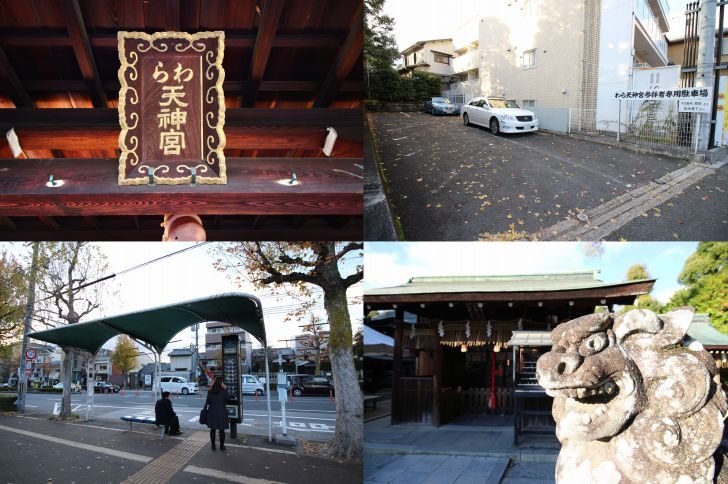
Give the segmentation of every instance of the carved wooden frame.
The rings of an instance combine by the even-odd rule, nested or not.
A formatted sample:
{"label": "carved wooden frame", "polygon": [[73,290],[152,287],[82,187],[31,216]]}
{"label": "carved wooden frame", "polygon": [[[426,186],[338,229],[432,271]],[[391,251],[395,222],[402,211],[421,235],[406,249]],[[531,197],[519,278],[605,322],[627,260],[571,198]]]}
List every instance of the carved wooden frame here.
{"label": "carved wooden frame", "polygon": [[[159,32],[152,34],[119,31],[117,36],[119,57],[121,65],[118,72],[120,87],[118,107],[120,128],[119,143],[120,151],[118,181],[119,185],[135,185],[148,184],[150,180],[150,167],[140,162],[140,137],[142,133],[139,110],[141,109],[139,95],[135,88],[129,85],[129,81],[136,81],[139,75],[137,68],[139,54],[153,49],[159,52],[167,52],[172,45],[176,52],[182,53],[189,49],[200,52],[205,74],[201,80],[205,94],[201,98],[202,132],[202,159],[193,167],[182,164],[175,165],[176,171],[182,175],[177,177],[159,176],[154,172],[168,173],[173,169],[164,164],[155,167],[151,177],[156,184],[187,184],[193,182],[192,167],[196,170],[195,182],[202,184],[227,184],[224,149],[226,142],[224,131],[225,105],[223,85],[225,75],[222,65],[224,50],[224,32],[218,31],[192,34],[181,32]],[[194,43],[204,39],[218,39],[216,48],[210,49],[202,43]],[[126,40],[140,40],[135,49],[128,49]],[[204,105],[212,105],[206,116]],[[183,174],[184,170],[189,171],[188,176]],[[211,171],[213,176],[204,175]],[[139,50],[142,44],[146,50]],[[209,128],[205,137],[204,132]]]}

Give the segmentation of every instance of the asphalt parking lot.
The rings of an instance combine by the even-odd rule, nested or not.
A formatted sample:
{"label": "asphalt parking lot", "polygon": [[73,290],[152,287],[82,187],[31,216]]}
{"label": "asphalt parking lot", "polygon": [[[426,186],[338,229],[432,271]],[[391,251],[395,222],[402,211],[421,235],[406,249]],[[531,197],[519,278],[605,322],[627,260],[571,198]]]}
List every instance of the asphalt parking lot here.
{"label": "asphalt parking lot", "polygon": [[[459,117],[430,116],[423,113],[369,113],[369,119],[378,149],[387,198],[406,240],[510,240],[530,238],[555,224],[652,182],[669,173],[689,165],[688,161],[668,157],[635,152],[617,147],[544,133],[493,136],[488,129],[463,125]],[[611,240],[623,238],[630,240],[704,240],[724,238],[728,227],[725,221],[725,188],[720,188],[720,178],[725,179],[725,169],[697,184],[712,192],[698,194],[695,200],[684,202],[679,198],[664,201],[678,208],[674,209],[675,227],[666,227],[667,220],[654,215],[669,210],[654,211],[604,238]]]}

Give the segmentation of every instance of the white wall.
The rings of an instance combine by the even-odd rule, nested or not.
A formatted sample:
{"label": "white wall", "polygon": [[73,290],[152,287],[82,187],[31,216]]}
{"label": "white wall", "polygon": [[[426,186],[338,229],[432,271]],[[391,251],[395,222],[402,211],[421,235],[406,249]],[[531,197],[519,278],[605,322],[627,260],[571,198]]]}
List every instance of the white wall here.
{"label": "white wall", "polygon": [[[597,101],[597,128],[603,129],[608,127],[599,124],[602,120],[613,121],[618,120],[618,110],[619,102],[614,97],[615,92],[629,89],[633,60],[632,52],[633,38],[632,0],[602,0],[601,6],[600,29],[599,62],[598,90]],[[616,124],[612,124],[611,128],[616,131]]]}

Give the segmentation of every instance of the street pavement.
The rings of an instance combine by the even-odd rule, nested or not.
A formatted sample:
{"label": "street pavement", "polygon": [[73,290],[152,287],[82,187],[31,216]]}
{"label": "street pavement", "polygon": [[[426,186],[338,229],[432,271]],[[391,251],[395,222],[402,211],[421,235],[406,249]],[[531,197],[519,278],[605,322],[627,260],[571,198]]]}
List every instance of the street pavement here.
{"label": "street pavement", "polygon": [[[369,113],[368,118],[376,139],[387,196],[394,217],[400,222],[406,240],[527,240],[535,238],[560,238],[551,227],[584,213],[607,216],[598,232],[586,233],[585,240],[594,233],[607,240],[677,240],[724,240],[728,234],[725,210],[725,179],[728,167],[705,170],[689,170],[698,165],[670,157],[640,153],[614,146],[544,133],[494,136],[484,128],[463,126],[459,117],[435,117],[421,113]],[[626,210],[631,201],[634,205],[637,195],[650,202],[648,211]],[[672,186],[670,174],[689,171]]]}
{"label": "street pavement", "polygon": [[268,443],[266,439],[251,436],[235,441],[228,436],[225,452],[210,450],[209,435],[206,431],[186,431],[182,436],[160,438],[158,433],[140,426],[140,430],[129,431],[123,426],[110,421],[67,423],[51,421],[44,417],[1,415],[0,422],[0,467],[3,481],[8,483],[59,482],[107,483],[112,482],[179,482],[238,482],[251,484],[332,482],[355,483],[362,481],[362,466],[360,462],[343,463],[326,458],[314,456]]}
{"label": "street pavement", "polygon": [[[286,403],[286,424],[290,437],[312,440],[328,440],[334,432],[336,415],[335,401],[326,397],[301,396]],[[151,391],[127,391],[125,395],[118,393],[105,394],[99,393],[94,394],[93,420],[108,420],[118,422],[123,415],[154,416],[154,407],[155,401]],[[240,433],[268,436],[268,422],[266,402],[264,397],[245,396],[243,402],[244,423],[238,426]],[[207,428],[198,423],[199,413],[207,396],[204,392],[197,395],[172,395],[171,399],[175,412],[179,415],[181,429],[202,430]],[[26,400],[26,409],[28,413],[47,416],[52,415],[55,404],[60,404],[61,398],[60,394],[39,393],[28,393]],[[86,393],[72,394],[72,411],[85,419],[86,413]],[[281,433],[281,404],[276,400],[270,400],[274,427],[272,433]]]}

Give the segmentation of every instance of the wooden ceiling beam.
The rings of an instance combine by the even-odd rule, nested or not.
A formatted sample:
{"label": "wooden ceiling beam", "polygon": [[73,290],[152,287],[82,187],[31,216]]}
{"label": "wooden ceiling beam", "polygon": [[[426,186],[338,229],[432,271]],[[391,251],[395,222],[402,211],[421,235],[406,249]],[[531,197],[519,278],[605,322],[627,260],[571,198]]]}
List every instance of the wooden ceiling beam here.
{"label": "wooden ceiling beam", "polygon": [[17,230],[18,228],[17,224],[9,217],[5,216],[1,216],[3,217],[0,217],[0,224],[4,226],[13,231]]}
{"label": "wooden ceiling beam", "polygon": [[59,224],[53,217],[49,216],[38,216],[39,220],[44,224],[50,227],[55,231],[56,231],[60,230],[60,226]]}
{"label": "wooden ceiling beam", "polygon": [[251,59],[249,72],[246,80],[250,82],[243,94],[243,102],[245,107],[253,107],[257,96],[260,82],[262,81],[276,34],[285,2],[285,0],[267,0],[263,5],[261,16]]}
{"label": "wooden ceiling beam", "polygon": [[[338,30],[325,32],[305,32],[290,31],[278,33],[273,40],[272,47],[309,48],[336,48],[341,46],[348,32]],[[0,35],[0,46],[69,46],[73,45],[72,39],[65,33],[41,32],[14,32],[2,31]],[[244,32],[234,32],[226,31],[225,44],[227,48],[252,48],[256,42],[256,31]],[[118,45],[116,34],[99,33],[88,35],[91,47],[110,48],[116,49]],[[149,30],[150,34],[155,30]]]}
{"label": "wooden ceiling beam", "polygon": [[[337,128],[345,126],[363,128],[363,109],[275,109],[227,108],[225,115],[226,121],[225,130],[234,126],[263,127],[324,127],[333,126]],[[45,108],[41,109],[19,108],[17,109],[0,109],[0,129],[12,127],[18,128],[68,128],[77,129],[118,127],[118,109],[64,108]]]}
{"label": "wooden ceiling beam", "polygon": [[94,107],[101,108],[107,107],[107,100],[98,72],[91,48],[90,42],[80,8],[77,0],[66,0],[61,3],[64,16],[64,20],[78,64],[85,81],[88,83],[88,87]]}
{"label": "wooden ceiling beam", "polygon": [[[0,216],[45,216],[156,215],[191,210],[198,214],[281,215],[363,215],[363,187],[361,181],[342,172],[358,170],[355,165],[362,163],[360,159],[288,158],[231,158],[227,159],[228,184],[224,185],[162,185],[118,186],[118,159],[102,159],[0,160]],[[64,184],[57,188],[47,188],[46,183],[51,172],[57,180],[64,180]],[[296,173],[299,182],[296,186],[283,183],[290,178],[292,171]]]}
{"label": "wooden ceiling beam", "polygon": [[[322,148],[327,134],[325,127],[259,127],[225,126],[226,150],[237,149],[292,149],[315,150]],[[73,151],[96,150],[113,150],[118,149],[119,128],[108,127],[104,128],[87,127],[78,129],[66,128],[16,128],[16,132],[24,150],[28,151],[52,149]],[[362,127],[341,127],[337,130],[340,141],[362,144]],[[5,144],[4,140],[0,137],[0,145]]]}
{"label": "wooden ceiling beam", "polygon": [[[27,80],[22,83],[26,90],[32,92],[36,91],[49,92],[77,92],[86,91],[88,86],[81,80]],[[260,81],[259,92],[313,92],[318,90],[320,84],[313,81]],[[244,89],[246,84],[240,81],[224,81],[223,89],[231,95],[236,96]],[[363,81],[345,81],[339,90],[343,92],[363,92]],[[120,87],[119,80],[105,80],[101,82],[105,91],[117,94]]]}
{"label": "wooden ceiling beam", "polygon": [[[49,240],[60,241],[92,240],[97,241],[112,241],[127,240],[131,237],[138,241],[160,241],[163,231],[157,222],[154,227],[144,227],[135,229],[116,228],[97,230],[62,229],[58,231],[52,231],[45,229],[29,229],[18,231],[0,230],[0,234],[3,240],[12,241],[45,241]],[[252,228],[242,220],[235,223],[233,227],[217,228],[209,224],[203,215],[203,224],[208,240],[223,241],[258,240],[300,240],[302,229],[279,227]],[[328,241],[353,240],[361,240],[363,235],[361,228],[363,224],[361,217],[350,217],[347,227],[340,229],[306,227],[306,236],[313,240]],[[160,223],[163,217],[159,215]]]}
{"label": "wooden ceiling beam", "polygon": [[0,72],[4,73],[4,77],[7,79],[7,83],[10,90],[10,96],[16,106],[24,108],[31,108],[35,107],[35,104],[28,94],[22,82],[18,77],[14,69],[2,48],[0,48]]}
{"label": "wooden ceiling beam", "polygon": [[341,85],[361,55],[363,47],[363,36],[362,3],[360,2],[354,12],[347,37],[344,43],[341,47],[334,63],[331,67],[322,85],[313,107],[325,107],[329,106],[335,97]]}

